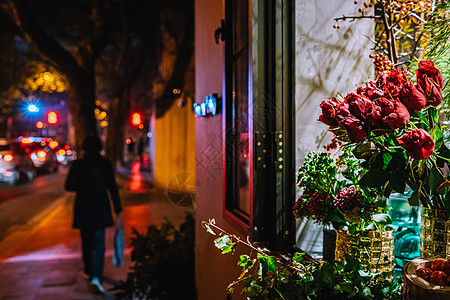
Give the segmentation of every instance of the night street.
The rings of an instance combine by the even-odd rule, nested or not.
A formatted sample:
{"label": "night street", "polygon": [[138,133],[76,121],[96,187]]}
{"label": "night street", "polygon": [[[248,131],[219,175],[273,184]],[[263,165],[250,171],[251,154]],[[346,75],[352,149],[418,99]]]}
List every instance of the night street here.
{"label": "night street", "polygon": [[[97,299],[95,295],[90,294],[89,287],[81,276],[81,260],[79,232],[71,227],[73,195],[63,190],[63,184],[67,171],[64,167],[56,173],[38,176],[35,182],[14,187],[1,186],[1,195],[12,195],[1,203],[1,226],[9,229],[2,232],[0,247],[0,298],[29,299],[67,299],[67,294],[74,299]],[[129,240],[132,236],[132,227],[143,233],[149,225],[163,223],[165,216],[177,226],[185,219],[186,207],[176,207],[163,192],[153,188],[146,180],[148,173],[140,172],[140,168],[121,168],[117,178],[124,210],[122,220],[125,231],[126,248],[125,253],[125,264],[121,269],[111,265],[113,228],[108,229],[106,234],[105,287],[111,288],[113,282],[125,279],[130,265],[130,256]],[[34,189],[33,196],[24,195],[23,191]],[[111,298],[113,293],[107,293],[106,298]],[[33,204],[40,201],[39,205]]]}
{"label": "night street", "polygon": [[0,186],[0,228],[3,228],[0,232],[0,242],[7,235],[14,231],[23,230],[37,222],[42,218],[46,210],[51,209],[54,202],[65,194],[63,187],[64,181],[67,171],[66,167],[60,167],[57,173],[50,173],[39,175],[32,183],[24,182],[14,186],[9,186],[3,182]]}

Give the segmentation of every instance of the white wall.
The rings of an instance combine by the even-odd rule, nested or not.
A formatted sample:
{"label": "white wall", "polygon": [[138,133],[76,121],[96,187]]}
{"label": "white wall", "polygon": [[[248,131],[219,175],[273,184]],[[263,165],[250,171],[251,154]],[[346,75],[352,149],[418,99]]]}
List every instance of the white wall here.
{"label": "white wall", "polygon": [[[324,150],[323,146],[331,141],[332,135],[327,133],[327,126],[316,121],[321,113],[319,105],[322,100],[333,97],[338,93],[344,95],[349,91],[354,91],[358,85],[373,78],[372,63],[370,56],[372,46],[367,36],[373,36],[374,24],[373,20],[356,20],[352,22],[339,22],[341,28],[337,30],[333,28],[335,18],[344,15],[358,15],[357,10],[358,6],[354,5],[353,1],[343,0],[296,0],[295,7],[295,37],[296,65],[295,106],[296,130],[296,165],[297,169],[302,165],[305,155],[311,150]],[[306,242],[298,243],[306,251],[318,254],[321,252],[321,229],[310,223],[302,223],[303,232],[298,231],[298,237]],[[316,241],[315,246],[307,240]],[[309,232],[308,237],[303,233]]]}

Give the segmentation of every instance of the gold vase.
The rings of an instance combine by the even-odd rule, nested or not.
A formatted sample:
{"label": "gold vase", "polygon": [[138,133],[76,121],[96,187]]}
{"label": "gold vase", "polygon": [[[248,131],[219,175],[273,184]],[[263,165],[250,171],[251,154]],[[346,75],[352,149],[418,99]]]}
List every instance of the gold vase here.
{"label": "gold vase", "polygon": [[345,256],[349,255],[359,260],[363,269],[369,270],[374,273],[377,272],[381,272],[387,280],[393,278],[394,262],[394,240],[393,231],[363,231],[352,235],[340,229],[337,234],[335,256],[335,260],[340,261],[345,260]]}
{"label": "gold vase", "polygon": [[449,223],[446,211],[442,210],[421,207],[421,235],[420,233],[421,242],[420,250],[422,258],[443,258],[448,259],[450,258],[449,239],[450,221]]}

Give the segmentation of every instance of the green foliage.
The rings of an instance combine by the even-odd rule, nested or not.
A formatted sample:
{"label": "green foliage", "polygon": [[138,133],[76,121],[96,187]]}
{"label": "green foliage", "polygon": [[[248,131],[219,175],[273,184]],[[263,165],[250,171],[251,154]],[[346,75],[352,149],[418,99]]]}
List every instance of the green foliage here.
{"label": "green foliage", "polygon": [[442,73],[444,82],[443,93],[443,106],[447,113],[450,107],[450,87],[449,83],[450,77],[450,48],[447,46],[450,41],[450,1],[437,1],[436,8],[425,27],[425,31],[428,35],[430,37],[426,46],[426,58],[433,61],[438,69],[440,69]]}
{"label": "green foliage", "polygon": [[[192,214],[187,214],[185,222],[177,230],[170,221],[165,221],[160,228],[153,226],[149,226],[146,234],[141,234],[133,229],[134,236],[131,240],[131,245],[133,249],[131,256],[133,264],[125,282],[122,282],[115,287],[117,299],[195,299],[194,249],[195,249],[194,241],[195,223]],[[223,243],[229,244],[228,240]]]}
{"label": "green foliage", "polygon": [[[291,256],[287,254],[279,255],[273,255],[251,245],[246,244],[253,249],[252,253],[256,252],[256,257],[252,259],[251,255],[241,255],[237,264],[243,269],[239,278],[228,286],[227,290],[230,295],[237,289],[241,288],[241,294],[252,300],[279,299],[327,299],[400,299],[402,287],[402,283],[384,280],[381,273],[373,273],[362,269],[359,261],[353,257],[347,256],[345,262],[317,262],[307,258],[304,253],[295,253]],[[215,240],[215,246],[221,250],[225,247],[235,244],[236,236],[227,234],[222,231],[221,238]],[[203,227],[209,223],[203,222]]]}
{"label": "green foliage", "polygon": [[308,187],[309,190],[322,191],[329,193],[333,190],[334,186],[336,183],[337,167],[335,162],[333,158],[326,153],[320,152],[310,151],[307,155],[303,164],[298,171],[297,182],[298,186]]}

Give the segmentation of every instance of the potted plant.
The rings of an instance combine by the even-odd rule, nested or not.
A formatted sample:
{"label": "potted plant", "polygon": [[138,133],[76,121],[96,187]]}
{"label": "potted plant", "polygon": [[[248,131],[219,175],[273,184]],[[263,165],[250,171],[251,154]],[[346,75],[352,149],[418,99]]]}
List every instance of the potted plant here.
{"label": "potted plant", "polygon": [[[434,219],[432,224],[446,225],[450,211],[450,206],[446,166],[450,156],[450,150],[445,146],[437,106],[441,103],[443,80],[440,72],[431,61],[420,61],[414,78],[401,69],[394,68],[380,72],[377,79],[357,88],[356,93],[349,93],[342,99],[335,98],[321,102],[322,113],[319,120],[328,125],[335,138],[343,143],[342,147],[350,149],[356,158],[361,159],[360,165],[365,171],[358,183],[361,187],[370,188],[387,197],[393,192],[404,193],[408,186],[413,192],[409,200],[411,205],[423,204],[422,220]],[[433,234],[434,228],[422,226],[426,235],[422,241],[422,255],[440,257],[447,255],[444,245],[445,234],[439,233],[440,240]],[[444,227],[438,230],[447,231]]]}

